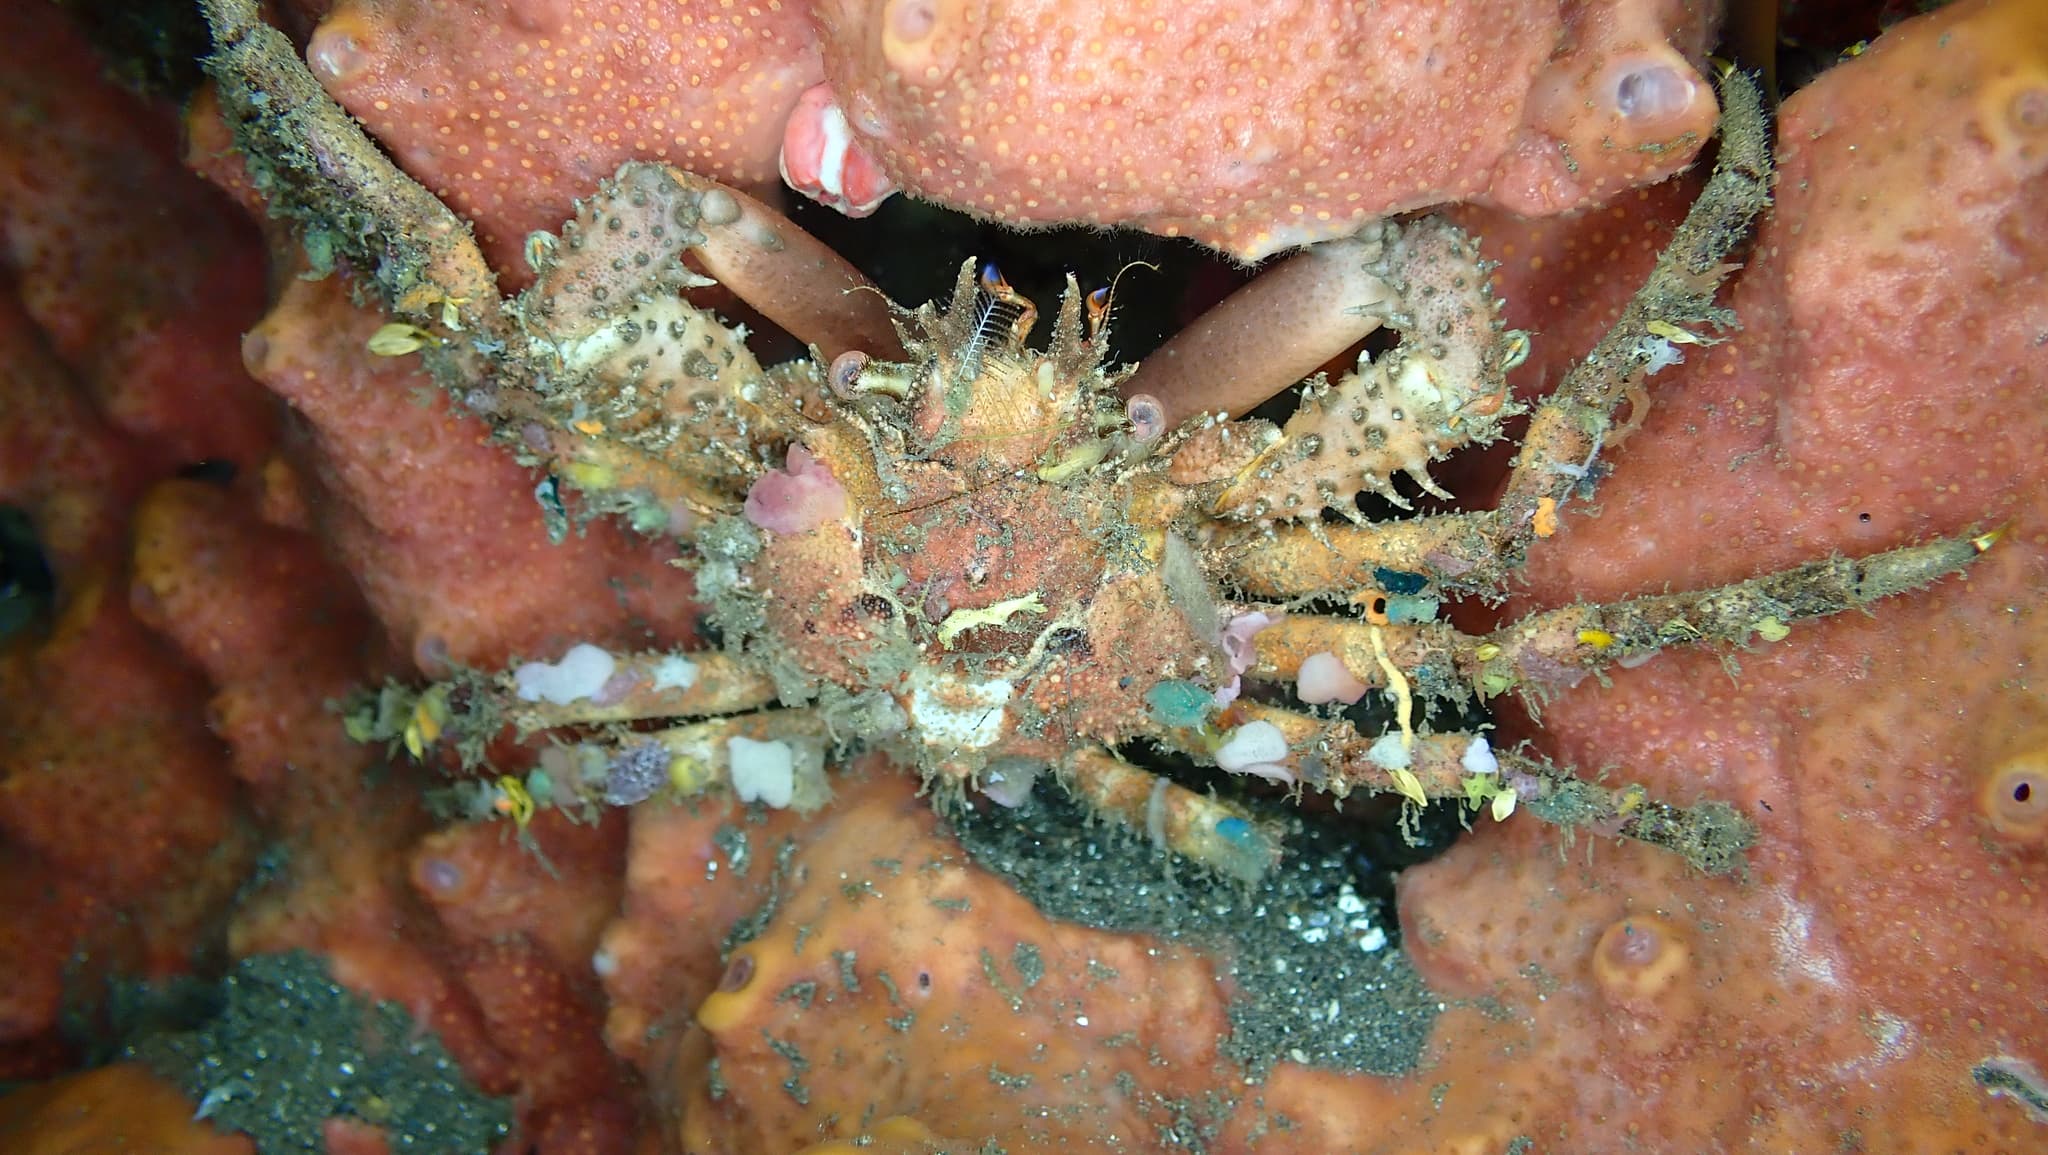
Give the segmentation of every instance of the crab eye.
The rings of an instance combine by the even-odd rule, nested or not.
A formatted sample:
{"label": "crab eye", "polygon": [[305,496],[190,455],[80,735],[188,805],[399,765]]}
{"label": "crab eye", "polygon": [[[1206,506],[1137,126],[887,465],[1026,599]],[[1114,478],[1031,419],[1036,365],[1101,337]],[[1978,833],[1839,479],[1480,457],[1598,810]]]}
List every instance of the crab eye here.
{"label": "crab eye", "polygon": [[1089,293],[1085,300],[1085,306],[1090,340],[1094,341],[1098,338],[1108,320],[1111,298],[1110,287],[1104,286]]}
{"label": "crab eye", "polygon": [[849,351],[839,355],[830,364],[827,376],[830,387],[840,396],[849,397],[858,392],[858,385],[861,373],[869,361],[868,355],[858,351]]}
{"label": "crab eye", "polygon": [[1127,399],[1125,409],[1134,437],[1140,441],[1147,442],[1158,439],[1165,431],[1165,416],[1163,407],[1157,398],[1149,394],[1139,393]]}

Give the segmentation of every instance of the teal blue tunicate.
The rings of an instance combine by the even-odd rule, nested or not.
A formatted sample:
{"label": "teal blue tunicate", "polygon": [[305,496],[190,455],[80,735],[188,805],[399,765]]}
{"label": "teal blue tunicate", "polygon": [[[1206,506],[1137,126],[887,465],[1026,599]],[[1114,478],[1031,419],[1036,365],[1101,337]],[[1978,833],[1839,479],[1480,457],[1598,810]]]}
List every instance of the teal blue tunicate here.
{"label": "teal blue tunicate", "polygon": [[1182,680],[1169,680],[1155,684],[1146,694],[1146,700],[1153,720],[1163,727],[1171,729],[1197,728],[1205,723],[1214,705],[1214,697],[1212,692],[1195,683]]}
{"label": "teal blue tunicate", "polygon": [[1387,599],[1385,613],[1390,623],[1425,623],[1435,620],[1439,607],[1439,599],[1434,597],[1416,596],[1394,596]]}

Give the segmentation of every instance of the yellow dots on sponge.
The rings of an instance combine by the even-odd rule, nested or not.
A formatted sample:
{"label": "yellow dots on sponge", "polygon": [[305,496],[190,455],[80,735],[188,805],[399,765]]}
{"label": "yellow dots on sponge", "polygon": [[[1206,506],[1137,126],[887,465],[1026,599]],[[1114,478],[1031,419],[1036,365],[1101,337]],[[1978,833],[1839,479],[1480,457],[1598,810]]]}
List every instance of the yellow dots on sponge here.
{"label": "yellow dots on sponge", "polygon": [[1993,764],[1985,776],[1979,791],[1978,801],[1980,809],[1995,831],[2005,838],[2024,841],[2041,841],[2048,837],[2048,730],[2036,730],[2028,734],[2023,750]]}

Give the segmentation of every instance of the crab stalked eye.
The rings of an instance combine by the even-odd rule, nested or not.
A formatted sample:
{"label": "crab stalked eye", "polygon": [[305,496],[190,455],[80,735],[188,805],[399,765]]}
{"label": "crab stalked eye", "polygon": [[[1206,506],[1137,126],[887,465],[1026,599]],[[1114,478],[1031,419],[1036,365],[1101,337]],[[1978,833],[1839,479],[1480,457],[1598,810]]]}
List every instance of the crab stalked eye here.
{"label": "crab stalked eye", "polygon": [[859,351],[849,351],[839,355],[831,362],[827,376],[830,387],[840,396],[851,396],[859,392],[860,376],[869,361],[868,355]]}
{"label": "crab stalked eye", "polygon": [[1111,292],[1109,287],[1105,286],[1096,289],[1087,295],[1085,302],[1090,342],[1094,341],[1107,323],[1111,302]]}
{"label": "crab stalked eye", "polygon": [[1163,407],[1156,397],[1149,394],[1133,394],[1126,402],[1125,411],[1132,428],[1132,435],[1141,442],[1154,441],[1164,434],[1166,427]]}

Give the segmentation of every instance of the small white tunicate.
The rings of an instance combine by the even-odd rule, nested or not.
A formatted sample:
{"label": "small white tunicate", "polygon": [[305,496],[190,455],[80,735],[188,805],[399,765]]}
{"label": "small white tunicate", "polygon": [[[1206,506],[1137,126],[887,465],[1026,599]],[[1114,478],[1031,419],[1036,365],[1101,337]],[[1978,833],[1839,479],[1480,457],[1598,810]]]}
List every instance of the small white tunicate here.
{"label": "small white tunicate", "polygon": [[788,743],[780,741],[759,742],[742,736],[734,736],[728,742],[729,771],[734,792],[744,802],[758,801],[772,808],[786,808],[794,796],[795,751]]}
{"label": "small white tunicate", "polygon": [[667,655],[655,664],[653,672],[653,686],[655,690],[687,690],[697,682],[698,670],[696,665],[680,655]]}
{"label": "small white tunicate", "polygon": [[1412,760],[1409,749],[1399,732],[1390,732],[1379,737],[1367,751],[1367,759],[1380,768],[1389,770],[1409,768]]}
{"label": "small white tunicate", "polygon": [[558,663],[533,662],[520,665],[513,674],[519,700],[529,702],[545,701],[558,705],[565,705],[598,695],[616,670],[616,661],[606,650],[588,643],[580,643],[570,648]]}
{"label": "small white tunicate", "polygon": [[1645,375],[1653,375],[1661,370],[1683,362],[1684,358],[1683,352],[1672,342],[1661,337],[1645,337],[1643,341],[1642,350],[1647,359],[1644,368]]}
{"label": "small white tunicate", "polygon": [[1265,721],[1253,721],[1235,729],[1215,756],[1218,767],[1231,772],[1244,772],[1254,765],[1279,763],[1288,756],[1289,750],[1285,735],[1276,725]]}
{"label": "small white tunicate", "polygon": [[1481,775],[1491,775],[1499,772],[1499,763],[1484,735],[1474,737],[1461,756],[1461,766],[1468,774]]}

